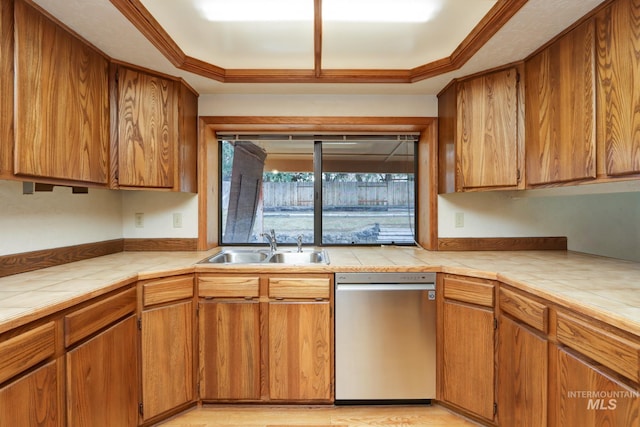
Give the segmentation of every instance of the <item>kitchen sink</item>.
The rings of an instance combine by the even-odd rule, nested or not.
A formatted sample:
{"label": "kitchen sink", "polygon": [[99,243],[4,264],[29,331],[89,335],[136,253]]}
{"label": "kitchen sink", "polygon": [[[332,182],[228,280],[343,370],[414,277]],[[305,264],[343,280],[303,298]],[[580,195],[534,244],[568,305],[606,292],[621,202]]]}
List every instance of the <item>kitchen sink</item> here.
{"label": "kitchen sink", "polygon": [[274,252],[270,258],[269,256],[268,262],[272,263],[295,264],[328,264],[328,256],[326,251],[313,250],[315,251],[301,252]]}
{"label": "kitchen sink", "polygon": [[213,256],[199,262],[202,263],[236,264],[259,263],[265,261],[269,256],[269,252],[264,250],[237,250],[224,250]]}
{"label": "kitchen sink", "polygon": [[220,252],[199,262],[202,264],[262,264],[266,263],[275,264],[329,264],[328,253],[324,250],[312,250],[299,252],[293,251],[280,251],[272,252],[262,249],[258,250],[254,249],[225,249]]}

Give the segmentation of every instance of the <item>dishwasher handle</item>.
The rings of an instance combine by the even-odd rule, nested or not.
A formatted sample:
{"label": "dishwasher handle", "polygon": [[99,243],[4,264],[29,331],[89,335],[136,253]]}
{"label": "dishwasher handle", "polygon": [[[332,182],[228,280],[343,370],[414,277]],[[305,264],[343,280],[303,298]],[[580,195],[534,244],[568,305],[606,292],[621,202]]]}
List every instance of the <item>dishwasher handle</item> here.
{"label": "dishwasher handle", "polygon": [[383,283],[372,283],[368,284],[336,284],[336,291],[340,292],[341,291],[435,291],[435,283],[401,283],[395,284]]}

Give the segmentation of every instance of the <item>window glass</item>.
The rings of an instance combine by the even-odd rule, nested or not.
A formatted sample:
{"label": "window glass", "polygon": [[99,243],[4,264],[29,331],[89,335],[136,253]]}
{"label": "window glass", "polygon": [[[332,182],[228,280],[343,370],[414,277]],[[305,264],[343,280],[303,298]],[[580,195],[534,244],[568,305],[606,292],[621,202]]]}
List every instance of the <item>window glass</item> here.
{"label": "window glass", "polygon": [[354,139],[346,141],[322,141],[322,244],[413,244],[415,240],[415,218],[414,141],[403,139],[374,139],[370,137],[365,140]]}
{"label": "window glass", "polygon": [[[274,228],[278,244],[295,244],[298,236],[302,236],[304,244],[314,245],[371,244],[414,244],[415,228],[415,141],[413,136],[316,136],[248,135],[244,136],[219,136],[221,148],[220,204],[221,210],[221,241],[223,245],[252,244],[266,244],[267,240],[260,235]],[[314,175],[314,142],[319,146],[322,170]],[[321,186],[315,187],[314,176],[322,176]],[[322,197],[314,197],[321,187]]]}
{"label": "window glass", "polygon": [[303,235],[303,243],[314,244],[314,227],[313,140],[305,140],[293,142],[283,138],[271,140],[266,136],[245,140],[221,140],[222,150],[221,185],[222,244],[267,243],[261,234],[270,230],[275,229],[278,244],[295,244],[299,235]]}

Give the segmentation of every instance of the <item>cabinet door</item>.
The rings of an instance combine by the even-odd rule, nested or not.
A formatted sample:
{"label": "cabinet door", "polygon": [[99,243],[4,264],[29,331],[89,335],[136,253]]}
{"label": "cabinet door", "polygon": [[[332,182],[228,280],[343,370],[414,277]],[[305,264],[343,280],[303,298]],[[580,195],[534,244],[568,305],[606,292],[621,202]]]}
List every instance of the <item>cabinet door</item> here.
{"label": "cabinet door", "polygon": [[142,388],[143,418],[147,420],[194,399],[193,350],[193,303],[189,301],[143,311],[142,316],[142,342],[141,346],[142,358]]}
{"label": "cabinet door", "polygon": [[180,84],[179,88],[180,96],[178,105],[179,145],[179,153],[178,157],[179,169],[179,183],[180,191],[193,193],[197,192],[197,155],[198,127],[198,96],[183,84]]}
{"label": "cabinet door", "polygon": [[548,341],[542,338],[505,316],[501,316],[498,331],[498,417],[500,425],[529,427],[538,426],[543,427],[547,426],[547,384],[548,362]]}
{"label": "cabinet door", "polygon": [[457,98],[457,143],[458,147],[457,158],[458,168],[461,173],[459,187],[464,188],[495,187],[514,187],[518,185],[518,78],[518,74],[515,68],[492,73],[459,83]]}
{"label": "cabinet door", "polygon": [[598,15],[597,47],[598,95],[597,119],[599,148],[602,154],[598,159],[603,165],[604,170],[600,172],[610,176],[615,176],[640,173],[640,99],[640,38],[638,18],[640,14],[640,0],[617,0]]}
{"label": "cabinet door", "polygon": [[93,426],[97,427],[124,426],[136,426],[138,422],[138,410],[137,327],[136,317],[132,315],[86,342],[66,354],[67,378],[67,426]]}
{"label": "cabinet door", "polygon": [[0,177],[11,177],[13,174],[12,157],[14,136],[13,129],[13,124],[14,64],[13,58],[14,54],[13,37],[13,1],[0,1],[0,92],[2,95],[0,98]]}
{"label": "cabinet door", "polygon": [[247,302],[201,302],[200,307],[200,345],[201,359],[200,398],[205,399],[240,400],[259,400],[261,396],[260,381],[260,310],[258,301]]}
{"label": "cabinet door", "polygon": [[556,426],[565,426],[598,427],[602,426],[625,427],[640,425],[640,401],[637,388],[632,388],[601,372],[597,368],[554,346],[554,351],[557,363],[557,373],[555,393],[556,409]]}
{"label": "cabinet door", "polygon": [[269,332],[268,344],[269,352],[269,394],[271,399],[291,401],[300,400],[320,400],[327,401],[331,399],[331,335],[330,302],[269,302],[268,328]]}
{"label": "cabinet door", "polygon": [[53,361],[0,389],[0,427],[32,426],[45,427],[60,427],[64,418],[61,413],[63,406],[58,392],[59,384],[63,379],[58,377],[58,361]]}
{"label": "cabinet door", "polygon": [[109,148],[109,128],[108,63],[107,59],[22,1],[15,1],[15,68],[15,126],[14,173],[25,175],[106,184],[108,180]]}
{"label": "cabinet door", "polygon": [[592,19],[573,30],[526,62],[526,153],[526,165],[527,185],[533,185],[566,182],[580,180],[596,178],[595,155],[595,59],[594,24]]}
{"label": "cabinet door", "polygon": [[494,416],[494,315],[492,310],[445,300],[443,306],[442,329],[442,367],[443,373],[442,394],[443,400],[453,403],[488,420],[492,420]]}
{"label": "cabinet door", "polygon": [[121,67],[119,70],[118,85],[118,184],[122,186],[172,188],[174,184],[175,172],[174,166],[177,135],[177,106],[174,90],[174,83],[170,80]]}

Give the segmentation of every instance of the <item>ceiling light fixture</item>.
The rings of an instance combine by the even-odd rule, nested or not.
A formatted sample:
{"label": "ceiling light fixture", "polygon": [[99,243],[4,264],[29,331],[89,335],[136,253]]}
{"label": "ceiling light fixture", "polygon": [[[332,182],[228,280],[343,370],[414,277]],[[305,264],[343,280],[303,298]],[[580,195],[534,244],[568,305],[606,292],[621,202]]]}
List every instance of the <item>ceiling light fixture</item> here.
{"label": "ceiling light fixture", "polygon": [[415,23],[426,22],[432,19],[441,8],[443,0],[323,0],[322,6],[323,10],[322,14],[325,21],[348,22],[381,22]]}
{"label": "ceiling light fixture", "polygon": [[195,3],[208,21],[233,22],[260,22],[283,21],[313,21],[314,13],[314,5],[313,0],[271,0],[267,1],[263,0],[199,0]]}
{"label": "ceiling light fixture", "polygon": [[[432,19],[442,6],[442,0],[323,0],[322,13],[324,21],[345,22],[426,22]],[[222,22],[278,22],[314,21],[314,4],[312,0],[196,0],[197,6],[207,20]]]}

